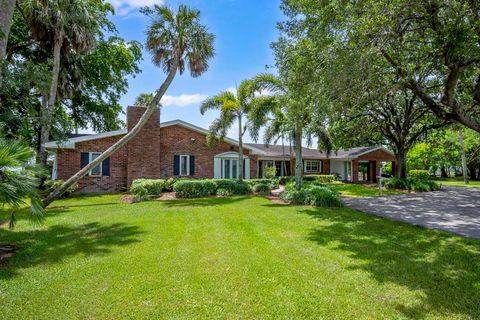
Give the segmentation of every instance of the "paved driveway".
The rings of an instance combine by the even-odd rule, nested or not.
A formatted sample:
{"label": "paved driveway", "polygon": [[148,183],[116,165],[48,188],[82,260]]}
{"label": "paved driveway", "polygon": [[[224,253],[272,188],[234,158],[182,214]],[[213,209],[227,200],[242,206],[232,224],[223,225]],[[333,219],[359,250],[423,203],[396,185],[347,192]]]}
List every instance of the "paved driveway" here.
{"label": "paved driveway", "polygon": [[451,187],[443,187],[442,191],[432,192],[389,196],[362,198],[348,198],[344,199],[347,206],[365,212],[405,222],[430,228],[443,230],[449,232],[480,239],[480,189],[473,188]]}

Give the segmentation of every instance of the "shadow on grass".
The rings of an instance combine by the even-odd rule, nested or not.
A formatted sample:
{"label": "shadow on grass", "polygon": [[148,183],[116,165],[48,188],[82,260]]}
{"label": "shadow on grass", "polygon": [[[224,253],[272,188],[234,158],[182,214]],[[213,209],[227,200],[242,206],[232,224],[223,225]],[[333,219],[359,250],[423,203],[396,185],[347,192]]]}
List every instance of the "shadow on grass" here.
{"label": "shadow on grass", "polygon": [[104,255],[109,253],[115,247],[128,245],[139,241],[138,237],[143,233],[137,226],[131,226],[121,223],[116,223],[108,225],[101,225],[95,222],[78,226],[56,225],[45,229],[22,231],[11,231],[0,229],[0,238],[2,243],[16,243],[18,250],[14,256],[0,265],[0,280],[12,277],[17,274],[18,269],[32,267],[41,264],[50,264],[59,262],[66,258],[80,254],[87,256],[94,255]]}
{"label": "shadow on grass", "polygon": [[357,262],[351,268],[367,271],[374,279],[381,283],[393,283],[420,292],[418,304],[409,306],[398,304],[397,309],[409,318],[423,318],[434,313],[462,315],[467,318],[478,319],[480,315],[480,241],[458,237],[439,232],[371,216],[351,210],[306,209],[301,211],[322,221],[326,224],[311,231],[309,239],[323,246],[329,246],[342,251]]}
{"label": "shadow on grass", "polygon": [[251,196],[234,196],[230,197],[214,197],[204,198],[188,199],[160,200],[165,206],[170,207],[195,207],[218,206],[222,206],[236,203],[251,199]]}

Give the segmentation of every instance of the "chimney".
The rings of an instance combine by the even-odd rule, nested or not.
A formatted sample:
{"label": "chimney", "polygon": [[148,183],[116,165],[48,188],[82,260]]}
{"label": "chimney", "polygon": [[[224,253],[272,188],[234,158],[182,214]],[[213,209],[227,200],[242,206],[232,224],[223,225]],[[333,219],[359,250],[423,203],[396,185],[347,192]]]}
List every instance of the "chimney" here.
{"label": "chimney", "polygon": [[[145,178],[156,179],[160,178],[160,111],[158,107],[148,120],[142,129],[133,139],[128,142],[127,179],[127,185],[129,188],[133,180],[141,178]],[[129,132],[138,122],[140,118],[146,110],[146,107],[130,106],[127,109],[127,126]]]}

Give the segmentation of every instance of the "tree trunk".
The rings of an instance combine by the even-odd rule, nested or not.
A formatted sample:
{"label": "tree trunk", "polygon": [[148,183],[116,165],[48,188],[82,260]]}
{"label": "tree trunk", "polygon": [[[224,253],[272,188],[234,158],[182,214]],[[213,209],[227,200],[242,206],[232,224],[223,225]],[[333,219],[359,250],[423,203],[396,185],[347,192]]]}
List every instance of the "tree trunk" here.
{"label": "tree trunk", "polygon": [[396,177],[399,178],[406,178],[406,153],[403,149],[399,149],[395,155],[396,161]]}
{"label": "tree trunk", "polygon": [[100,156],[90,163],[66,181],[57,189],[48,195],[43,201],[43,206],[46,207],[55,199],[62,195],[71,185],[77,182],[91,170],[98,165],[100,165],[102,161],[109,157],[125,145],[133,138],[134,138],[143,127],[156,109],[159,104],[161,99],[172,82],[176,74],[178,66],[178,59],[176,59],[173,64],[167,77],[160,87],[144,113],[138,122],[131,131],[100,155]]}
{"label": "tree trunk", "polygon": [[239,134],[239,146],[238,165],[239,170],[238,179],[239,181],[243,181],[244,176],[243,173],[243,138],[242,121],[242,117],[240,112],[238,116]]}
{"label": "tree trunk", "polygon": [[448,178],[448,175],[445,165],[441,165],[441,178]]}
{"label": "tree trunk", "polygon": [[[57,30],[55,34],[53,57],[54,61],[52,71],[52,76],[48,98],[46,102],[46,106],[44,105],[41,112],[41,122],[40,120],[41,128],[40,155],[39,158],[41,164],[46,165],[48,156],[48,152],[44,146],[47,141],[48,143],[50,136],[50,132],[55,106],[58,87],[58,83],[60,68],[61,52],[61,48],[63,44],[64,36],[64,32],[61,30]],[[43,99],[41,103],[44,103]]]}
{"label": "tree trunk", "polygon": [[295,125],[295,138],[294,136],[295,141],[294,145],[296,161],[295,166],[295,186],[297,190],[301,189],[301,188],[303,184],[303,172],[302,149],[302,137],[303,135],[302,128],[301,124],[297,122]]}
{"label": "tree trunk", "polygon": [[9,33],[10,33],[10,29],[13,17],[15,5],[16,0],[0,0],[0,85],[1,87],[3,65],[1,63],[5,59]]}
{"label": "tree trunk", "polygon": [[463,133],[463,129],[460,129],[459,135],[460,145],[462,168],[462,172],[465,185],[469,183],[468,178],[468,173],[466,160],[464,144]]}

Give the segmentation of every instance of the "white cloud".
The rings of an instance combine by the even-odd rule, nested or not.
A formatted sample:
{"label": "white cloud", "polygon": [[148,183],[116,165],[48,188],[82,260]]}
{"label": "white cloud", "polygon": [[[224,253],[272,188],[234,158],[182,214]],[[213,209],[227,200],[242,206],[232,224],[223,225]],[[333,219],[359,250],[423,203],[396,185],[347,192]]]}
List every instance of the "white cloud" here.
{"label": "white cloud", "polygon": [[151,6],[155,4],[163,4],[165,0],[108,0],[112,5],[115,9],[116,14],[120,16],[125,16],[138,9],[142,7],[149,6]]}
{"label": "white cloud", "polygon": [[160,103],[164,106],[178,106],[182,107],[194,104],[198,104],[202,102],[208,97],[207,95],[199,94],[180,94],[182,95],[174,96],[164,95]]}
{"label": "white cloud", "polygon": [[235,88],[237,87],[235,87],[231,86],[233,87],[229,87],[225,90],[234,94],[236,94],[237,89]]}

